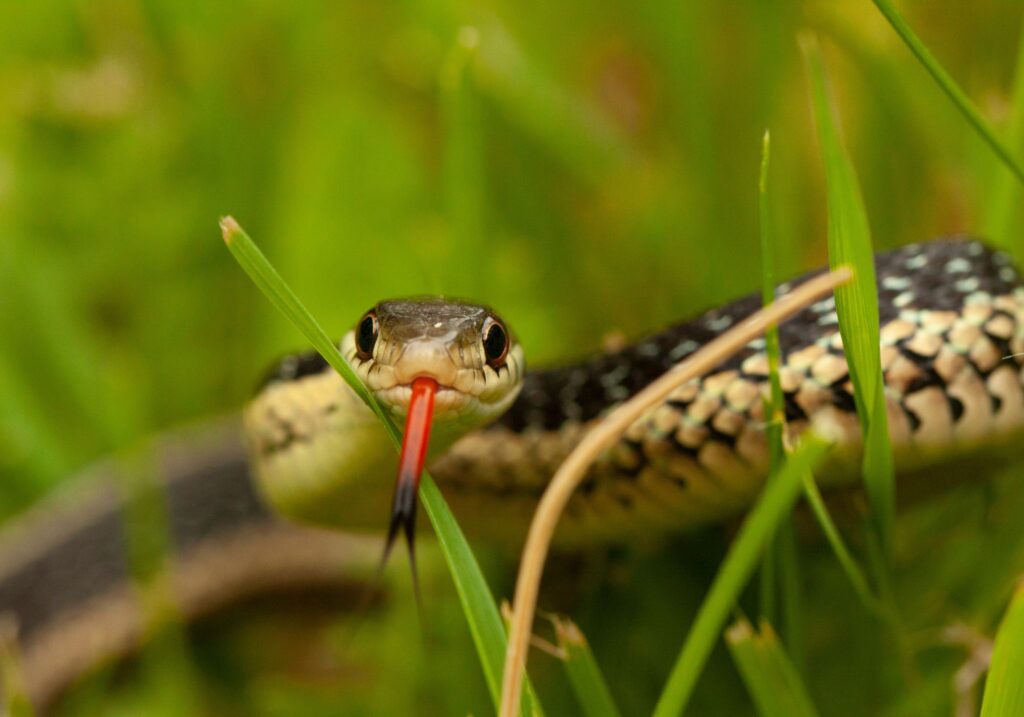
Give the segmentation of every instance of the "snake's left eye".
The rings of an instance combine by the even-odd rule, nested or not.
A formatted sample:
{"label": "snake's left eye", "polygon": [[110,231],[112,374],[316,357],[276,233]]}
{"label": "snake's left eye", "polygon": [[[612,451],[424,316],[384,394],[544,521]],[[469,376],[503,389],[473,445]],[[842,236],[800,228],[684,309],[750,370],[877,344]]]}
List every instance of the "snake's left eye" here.
{"label": "snake's left eye", "polygon": [[358,358],[365,360],[370,359],[379,333],[379,323],[375,312],[369,311],[361,320],[356,329],[355,342]]}
{"label": "snake's left eye", "polygon": [[499,321],[492,317],[488,317],[484,324],[482,332],[482,339],[484,351],[488,364],[494,368],[501,367],[506,359],[510,343],[507,331]]}

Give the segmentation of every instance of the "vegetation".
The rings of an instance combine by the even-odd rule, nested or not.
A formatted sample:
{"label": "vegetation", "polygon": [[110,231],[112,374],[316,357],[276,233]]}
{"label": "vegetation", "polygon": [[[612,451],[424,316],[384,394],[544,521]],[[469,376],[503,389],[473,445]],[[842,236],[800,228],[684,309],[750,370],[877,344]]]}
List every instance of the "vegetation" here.
{"label": "vegetation", "polygon": [[[1020,161],[1024,103],[1020,9],[1003,1],[899,3],[908,25],[978,110],[969,123],[885,18],[891,2],[589,3],[573,0],[554,5],[447,3],[226,3],[41,0],[0,6],[0,481],[0,515],[14,516],[89,461],[169,427],[234,409],[245,400],[269,359],[305,341],[253,288],[216,240],[216,218],[230,212],[245,226],[330,335],[340,333],[378,298],[417,293],[465,295],[492,303],[516,329],[533,366],[595,351],[609,330],[638,335],[760,286],[758,171],[763,130],[771,129],[770,214],[774,271],[780,278],[827,262],[830,198],[798,35],[809,30],[819,39],[843,147],[856,174],[876,250],[952,232],[981,232],[1021,256],[1020,185],[976,127],[980,116]],[[689,698],[689,714],[750,714],[785,697],[766,693],[766,672],[784,675],[791,698],[823,715],[943,715],[982,691],[956,693],[953,677],[999,627],[1020,633],[1020,598],[1009,602],[1024,563],[1019,461],[903,510],[876,527],[891,550],[883,599],[899,607],[901,623],[881,619],[867,580],[853,562],[878,563],[871,532],[842,522],[844,569],[812,523],[799,545],[799,631],[732,628],[732,656],[720,636]],[[348,609],[250,606],[185,632],[164,634],[128,671],[105,670],[70,694],[59,714],[236,714],[241,715],[490,714],[491,692],[439,551],[425,550],[421,566],[426,622],[420,625],[403,565],[389,571],[388,600],[351,625]],[[584,679],[601,678],[622,714],[651,713],[730,544],[730,531],[714,529],[658,547],[624,546],[589,554],[542,607],[569,612],[590,645]],[[555,658],[533,651],[530,673],[548,715],[578,714],[572,683]],[[1021,657],[1007,631],[994,645],[1000,679],[985,696],[986,716],[1019,698],[1007,677]],[[510,595],[512,567],[506,557],[474,545],[495,596]],[[750,586],[738,606],[756,615],[758,591]]]}

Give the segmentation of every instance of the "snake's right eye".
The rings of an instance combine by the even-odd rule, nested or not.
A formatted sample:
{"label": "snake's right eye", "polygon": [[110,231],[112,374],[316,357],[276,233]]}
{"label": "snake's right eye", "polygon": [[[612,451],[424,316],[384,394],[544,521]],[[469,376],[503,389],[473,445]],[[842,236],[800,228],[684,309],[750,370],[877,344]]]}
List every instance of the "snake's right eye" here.
{"label": "snake's right eye", "polygon": [[379,324],[375,312],[371,311],[366,314],[361,320],[356,329],[355,341],[358,357],[363,360],[371,359],[373,351],[379,332]]}
{"label": "snake's right eye", "polygon": [[508,333],[499,321],[493,317],[487,317],[482,330],[482,341],[487,362],[491,367],[496,369],[503,365],[507,356],[509,348],[509,340]]}

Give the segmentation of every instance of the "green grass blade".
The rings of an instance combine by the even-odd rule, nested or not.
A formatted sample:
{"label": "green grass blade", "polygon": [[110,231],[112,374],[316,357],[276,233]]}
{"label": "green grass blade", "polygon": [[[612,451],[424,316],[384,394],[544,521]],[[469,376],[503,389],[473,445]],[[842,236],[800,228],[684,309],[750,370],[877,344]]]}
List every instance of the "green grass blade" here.
{"label": "green grass blade", "polygon": [[620,714],[613,700],[602,673],[582,632],[575,623],[567,619],[554,619],[557,643],[564,653],[562,658],[570,684],[585,717],[616,717]]}
{"label": "green grass blade", "polygon": [[[759,592],[761,617],[771,622],[778,620],[776,598],[780,598],[783,628],[785,632],[787,645],[796,655],[800,654],[801,633],[799,580],[796,575],[799,569],[799,558],[796,548],[791,520],[782,524],[766,551],[762,565]],[[769,446],[769,481],[779,473],[785,456],[783,439],[785,412],[779,370],[781,355],[777,326],[771,326],[765,331],[766,351],[769,367],[769,397],[765,403],[766,433]],[[767,306],[775,300],[776,282],[775,257],[775,231],[772,219],[769,189],[770,165],[770,132],[765,130],[762,143],[762,157],[759,181],[759,210],[762,264],[762,303]]]}
{"label": "green grass blade", "polygon": [[1024,713],[1024,582],[1020,582],[997,633],[984,693],[981,712],[981,717],[1015,717]]}
{"label": "green grass blade", "polygon": [[855,591],[868,609],[881,614],[885,611],[878,599],[873,595],[867,578],[845,543],[828,510],[811,472],[804,475],[804,495],[816,519],[836,557]]}
{"label": "green grass blade", "polygon": [[890,0],[872,0],[907,46],[954,104],[983,139],[1020,182],[1024,183],[1024,168],[1009,150],[999,139],[994,131],[964,92],[931,54]]}
{"label": "green grass blade", "polygon": [[[1019,240],[1015,240],[1013,232],[1014,222],[1020,215],[1020,188],[1009,173],[997,170],[991,181],[991,189],[983,220],[984,235],[996,244],[1016,253],[1018,260],[1023,258]],[[1018,40],[1018,49],[1008,131],[1008,145],[1016,157],[1024,154],[1024,22]]]}
{"label": "green grass blade", "polygon": [[291,321],[355,392],[381,420],[392,437],[400,444],[400,433],[371,393],[367,390],[353,370],[341,355],[338,349],[251,239],[232,217],[226,217],[220,221],[225,243],[238,263],[275,307]]}
{"label": "green grass blade", "polygon": [[755,632],[752,626],[744,617],[726,631],[726,640],[729,650],[759,714],[765,717],[815,717],[818,713],[798,672],[769,623],[761,621],[759,632]]}
{"label": "green grass blade", "polygon": [[[773,474],[780,469],[784,456],[783,438],[784,400],[778,368],[781,364],[778,326],[772,325],[765,330],[766,351],[769,367],[770,396],[766,406],[767,426],[770,454],[770,467]],[[766,307],[775,301],[776,277],[774,253],[774,227],[771,217],[769,196],[770,134],[767,129],[763,137],[761,169],[759,181],[759,208],[762,266],[762,302]]]}
{"label": "green grass blade", "polygon": [[[766,330],[765,336],[770,378],[770,395],[765,402],[766,432],[769,448],[769,479],[775,475],[783,459],[782,424],[783,414],[779,412],[782,405],[781,385],[779,381],[778,369],[780,357],[777,326],[772,325]],[[770,164],[770,133],[767,129],[763,135],[759,185],[760,242],[762,265],[762,304],[766,306],[774,302],[775,294],[775,274],[767,190]],[[777,540],[773,540],[766,551],[761,565],[759,587],[759,613],[761,617],[770,621],[776,621]]]}
{"label": "green grass blade", "polygon": [[[424,471],[420,488],[420,498],[433,526],[455,584],[480,660],[491,696],[496,707],[500,698],[500,685],[507,639],[497,607],[477,562],[455,519],[430,475]],[[371,393],[365,387],[320,326],[250,238],[232,217],[226,217],[220,222],[225,242],[234,257],[271,303],[295,324],[317,350],[382,421],[397,449],[402,441],[400,432]],[[528,684],[522,702],[521,714],[531,717],[540,713],[539,703]]]}
{"label": "green grass blade", "polygon": [[830,266],[848,264],[854,268],[855,278],[836,291],[836,302],[840,329],[864,439],[863,474],[875,529],[882,547],[883,556],[888,555],[894,520],[895,487],[880,358],[878,303],[870,230],[862,196],[854,168],[839,137],[836,120],[830,102],[824,65],[816,39],[808,36],[801,42],[809,71],[814,113],[825,170],[828,199],[828,237]]}
{"label": "green grass blade", "polygon": [[800,445],[788,458],[776,479],[767,484],[761,496],[743,524],[700,608],[654,712],[654,717],[672,717],[683,713],[697,680],[730,612],[733,608],[768,542],[781,522],[786,519],[800,493],[802,476],[806,471],[814,469],[826,455],[830,445],[813,436],[807,434]]}
{"label": "green grass blade", "polygon": [[[420,488],[420,495],[425,510],[433,526],[451,574],[482,664],[491,696],[496,707],[500,699],[500,689],[507,639],[504,625],[496,608],[494,599],[470,547],[436,484],[428,475],[424,475]],[[527,715],[540,714],[540,705],[530,684],[526,684],[520,714]]]}

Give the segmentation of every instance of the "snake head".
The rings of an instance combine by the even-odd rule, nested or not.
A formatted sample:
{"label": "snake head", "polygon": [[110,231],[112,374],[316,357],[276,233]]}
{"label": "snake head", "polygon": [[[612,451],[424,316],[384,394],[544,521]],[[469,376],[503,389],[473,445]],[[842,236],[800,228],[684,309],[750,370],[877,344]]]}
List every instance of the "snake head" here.
{"label": "snake head", "polygon": [[404,420],[405,428],[386,544],[382,562],[383,567],[400,529],[406,536],[415,577],[414,542],[418,489],[433,429],[442,434],[443,446],[468,430],[493,420],[507,409],[522,387],[523,353],[504,323],[492,310],[482,306],[433,298],[385,301],[368,311],[342,341],[341,351],[385,409],[396,419]]}
{"label": "snake head", "polygon": [[367,312],[341,342],[341,351],[371,392],[396,421],[401,422],[408,416],[414,380],[429,377],[437,383],[433,420],[434,437],[444,439],[437,444],[446,445],[466,432],[496,419],[512,404],[521,387],[524,370],[523,351],[504,321],[493,311],[485,306],[431,297],[381,301]]}

